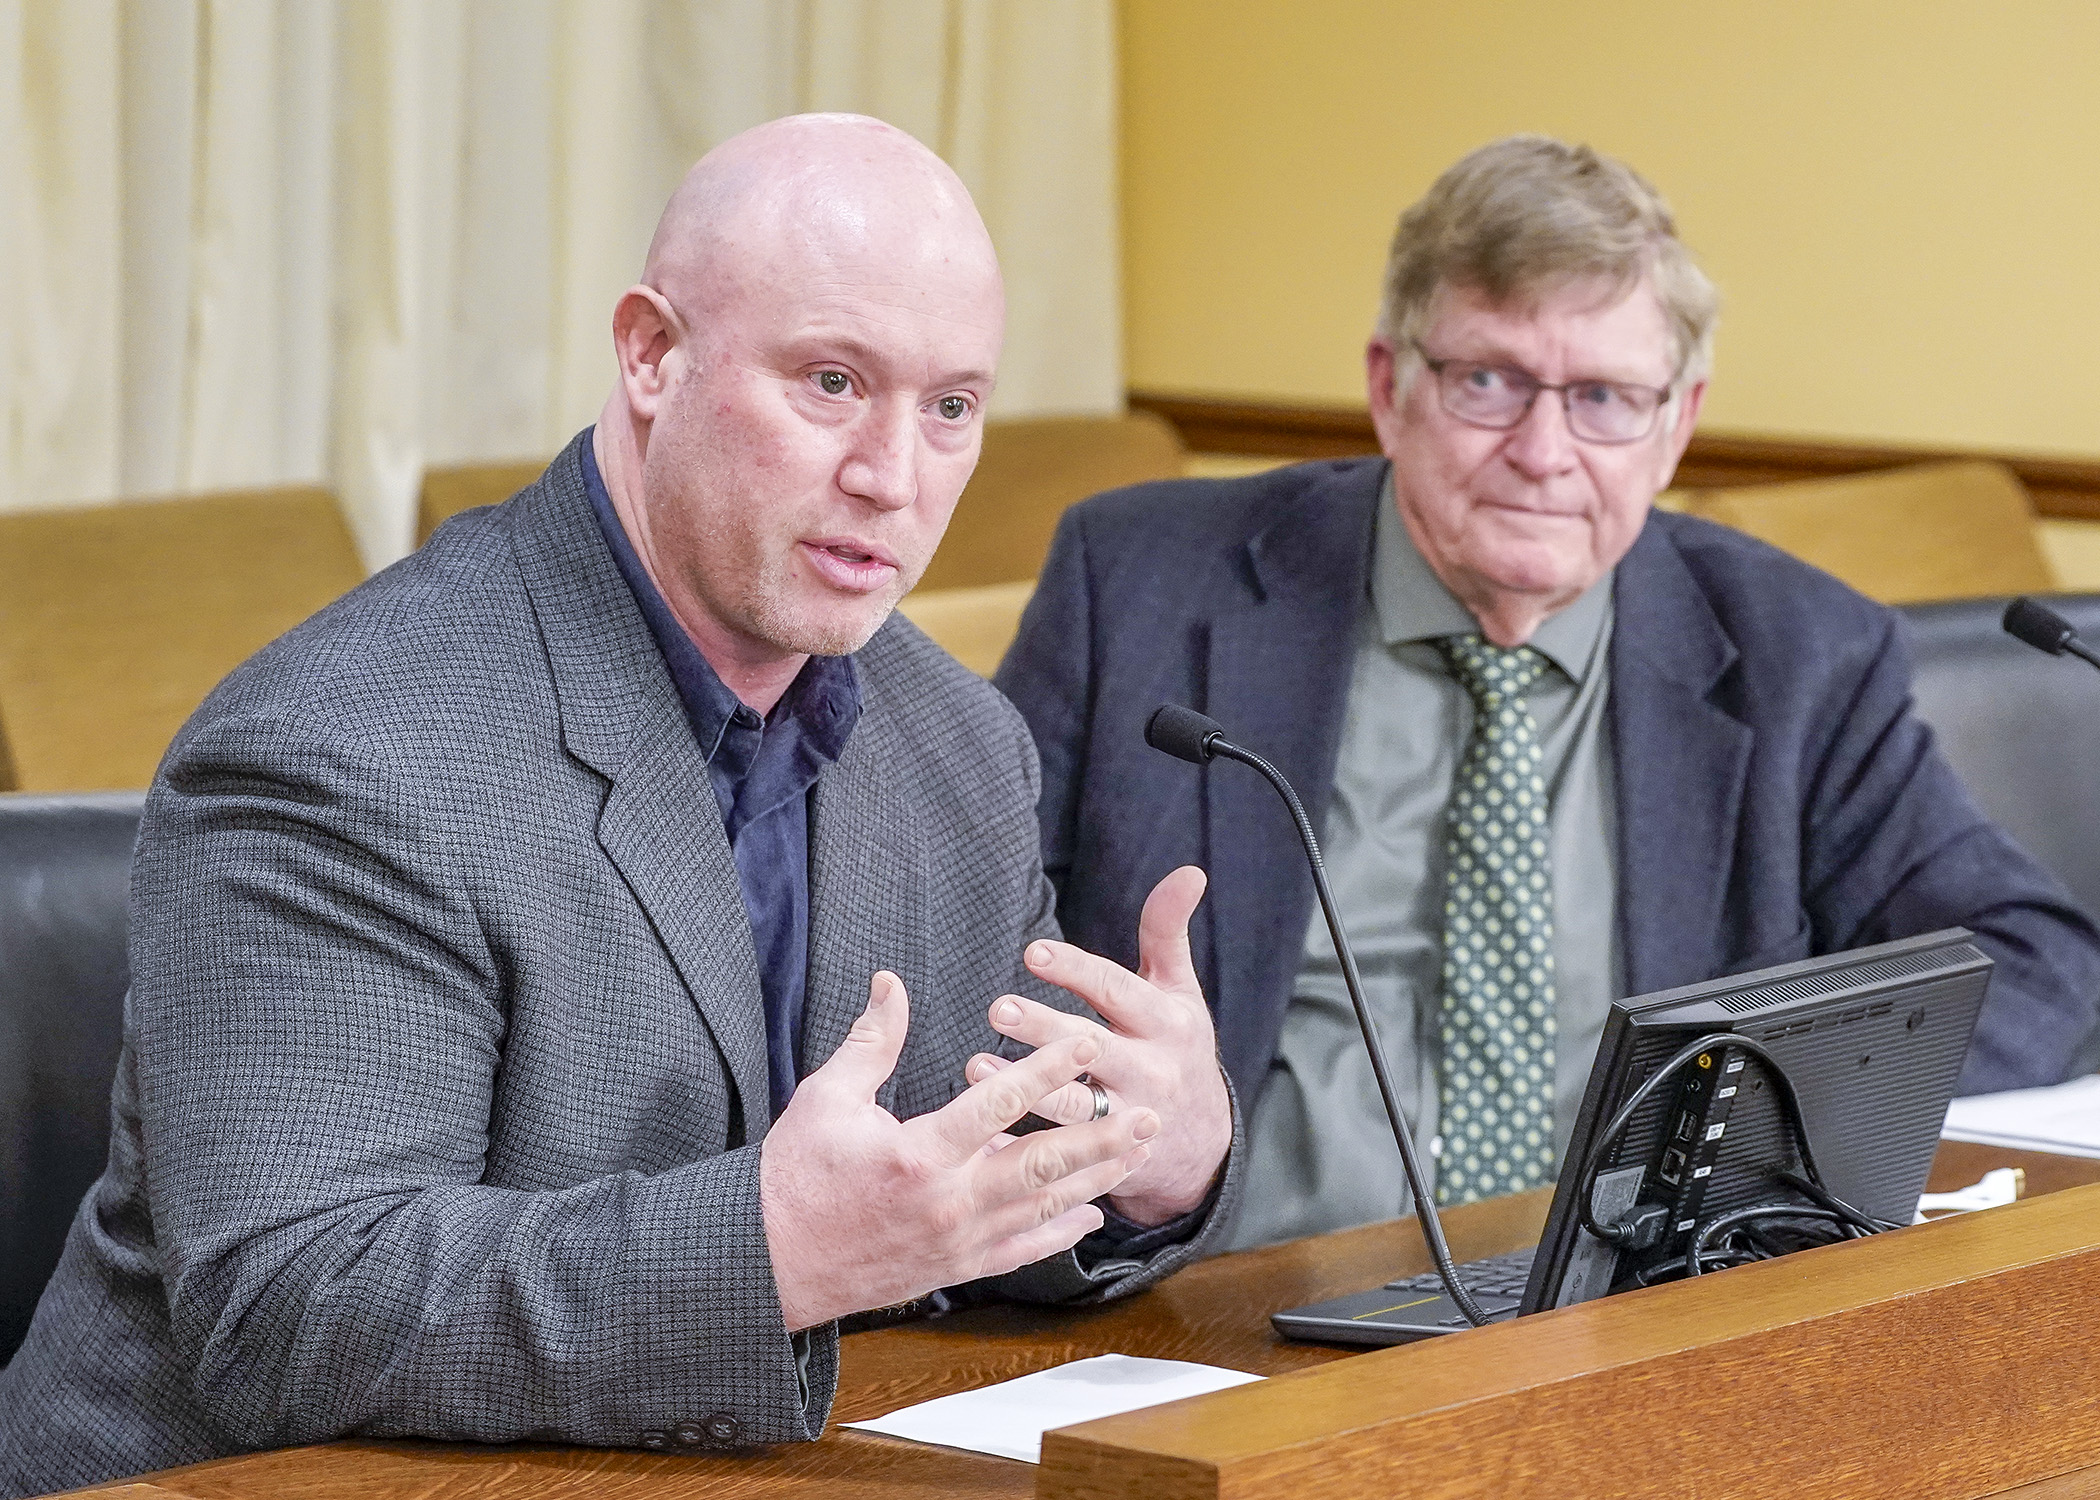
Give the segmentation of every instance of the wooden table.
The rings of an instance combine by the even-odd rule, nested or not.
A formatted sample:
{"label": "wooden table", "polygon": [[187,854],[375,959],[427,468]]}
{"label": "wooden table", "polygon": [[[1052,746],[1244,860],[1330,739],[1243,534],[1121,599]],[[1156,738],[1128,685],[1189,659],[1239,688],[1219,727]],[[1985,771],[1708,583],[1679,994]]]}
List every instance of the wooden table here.
{"label": "wooden table", "polygon": [[[1269,1313],[1429,1268],[1413,1223],[1402,1220],[1206,1261],[1141,1296],[1103,1308],[1077,1311],[1000,1307],[845,1338],[833,1422],[863,1420],[930,1397],[962,1391],[1088,1356],[1116,1352],[1198,1361],[1271,1376],[1350,1357],[1348,1350],[1284,1342],[1268,1326]],[[615,1497],[619,1500],[657,1500],[661,1497],[897,1497],[926,1494],[1015,1497],[1033,1496],[1037,1469],[1030,1465],[843,1431],[833,1426],[820,1442],[732,1456],[684,1456],[621,1450],[350,1441],[218,1460],[81,1493],[114,1500],[336,1500],[340,1497]],[[2029,1195],[2100,1181],[2100,1161],[2007,1152],[1997,1148],[1946,1142],[1936,1161],[1930,1189],[1943,1192],[1975,1181],[1990,1167],[2024,1167]],[[1536,1239],[1551,1195],[1543,1191],[1455,1209],[1445,1219],[1454,1252],[1461,1260],[1513,1249]],[[2008,1492],[2025,1500],[2100,1500],[2100,1467]]]}

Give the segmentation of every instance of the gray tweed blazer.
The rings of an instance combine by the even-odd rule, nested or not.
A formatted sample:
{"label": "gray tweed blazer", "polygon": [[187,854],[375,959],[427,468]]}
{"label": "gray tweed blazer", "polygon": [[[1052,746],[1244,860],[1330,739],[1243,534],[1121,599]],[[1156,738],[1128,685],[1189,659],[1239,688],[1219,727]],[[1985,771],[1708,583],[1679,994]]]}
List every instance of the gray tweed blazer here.
{"label": "gray tweed blazer", "polygon": [[[133,873],[132,976],[108,1170],[86,1199],[22,1350],[0,1377],[0,1495],[27,1494],[246,1450],[358,1434],[668,1447],[774,1443],[818,1436],[835,1390],[838,1332],[785,1333],[760,1217],[757,1143],[768,1126],[766,1040],[754,952],[716,800],[671,680],[596,527],[573,444],[539,482],[504,505],[454,519],[430,544],[260,652],[218,688],[173,743],[149,798]],[[934,1109],[958,1092],[967,1055],[1000,1044],[984,1013],[998,992],[1037,988],[1017,962],[1026,940],[1056,930],[1038,850],[1036,753],[1016,712],[900,617],[859,653],[865,716],[813,793],[805,1058],[814,1067],[840,1044],[879,966],[901,973],[913,999],[910,1039],[883,1102],[902,1117]],[[1236,1196],[1237,1143],[1220,1193],[1195,1239],[1147,1257],[1086,1262],[1069,1253],[1005,1279],[996,1290],[1025,1300],[1097,1300],[1138,1290],[1201,1252]]]}

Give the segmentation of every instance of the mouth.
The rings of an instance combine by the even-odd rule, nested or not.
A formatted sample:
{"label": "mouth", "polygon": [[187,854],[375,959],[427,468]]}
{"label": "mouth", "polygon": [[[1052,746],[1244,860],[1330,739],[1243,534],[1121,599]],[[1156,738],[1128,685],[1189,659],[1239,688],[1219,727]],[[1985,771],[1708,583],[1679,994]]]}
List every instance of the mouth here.
{"label": "mouth", "polygon": [[900,570],[896,558],[884,548],[852,538],[828,538],[802,541],[799,545],[815,571],[828,584],[845,592],[867,594],[887,586]]}

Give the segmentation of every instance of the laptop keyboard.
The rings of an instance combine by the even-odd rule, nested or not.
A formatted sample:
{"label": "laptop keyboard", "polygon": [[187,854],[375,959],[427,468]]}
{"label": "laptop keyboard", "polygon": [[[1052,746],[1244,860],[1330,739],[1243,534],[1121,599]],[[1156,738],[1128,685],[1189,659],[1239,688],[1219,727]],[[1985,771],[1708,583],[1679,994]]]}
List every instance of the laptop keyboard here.
{"label": "laptop keyboard", "polygon": [[[1457,1268],[1460,1281],[1476,1295],[1521,1299],[1528,1282],[1536,1249],[1532,1246],[1517,1251],[1460,1264]],[[1436,1271],[1431,1271],[1386,1283],[1387,1289],[1399,1291],[1443,1292],[1443,1283]]]}

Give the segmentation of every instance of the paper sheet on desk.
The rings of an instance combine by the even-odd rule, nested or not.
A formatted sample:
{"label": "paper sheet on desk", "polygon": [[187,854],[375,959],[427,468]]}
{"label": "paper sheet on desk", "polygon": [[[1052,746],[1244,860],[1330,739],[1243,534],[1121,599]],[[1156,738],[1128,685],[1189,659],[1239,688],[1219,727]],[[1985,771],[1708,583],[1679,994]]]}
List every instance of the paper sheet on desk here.
{"label": "paper sheet on desk", "polygon": [[1954,1099],[1949,1107],[1942,1133],[1943,1138],[2100,1159],[2100,1074],[2053,1086]]}
{"label": "paper sheet on desk", "polygon": [[844,1424],[850,1428],[1030,1462],[1039,1462],[1042,1435],[1049,1430],[1253,1382],[1261,1377],[1200,1364],[1111,1354],[1072,1362],[1038,1373],[907,1407],[875,1420]]}

